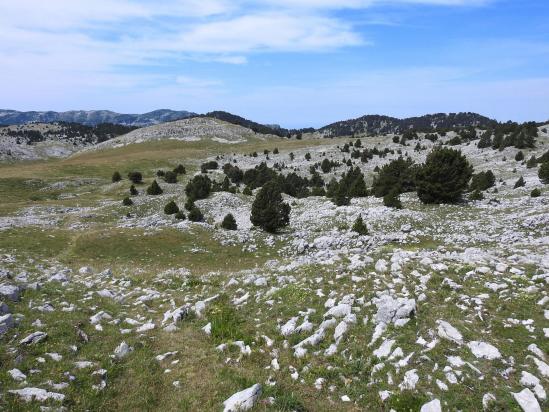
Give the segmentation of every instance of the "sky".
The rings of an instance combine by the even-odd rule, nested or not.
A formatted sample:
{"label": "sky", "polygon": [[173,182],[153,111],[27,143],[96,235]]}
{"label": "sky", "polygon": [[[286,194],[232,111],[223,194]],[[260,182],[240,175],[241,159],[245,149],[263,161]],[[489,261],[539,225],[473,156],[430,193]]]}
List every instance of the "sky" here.
{"label": "sky", "polygon": [[112,110],[123,113],[141,113],[163,108],[203,113],[214,110],[225,110],[259,122],[290,127],[315,127],[367,114],[380,114],[403,117],[442,112],[474,111],[501,121],[549,121],[549,0],[134,0],[20,0],[2,2],[0,6],[0,108],[20,110]]}

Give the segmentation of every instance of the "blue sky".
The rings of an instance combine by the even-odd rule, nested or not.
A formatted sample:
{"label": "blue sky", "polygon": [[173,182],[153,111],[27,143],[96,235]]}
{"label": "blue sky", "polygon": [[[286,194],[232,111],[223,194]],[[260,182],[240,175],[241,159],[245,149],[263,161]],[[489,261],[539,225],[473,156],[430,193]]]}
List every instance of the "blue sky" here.
{"label": "blue sky", "polygon": [[48,0],[20,0],[0,5],[0,107],[24,110],[108,109],[126,113],[144,112],[160,108],[182,109],[199,112],[226,110],[260,122],[280,124],[287,127],[319,126],[335,121],[367,114],[384,114],[401,117],[437,112],[475,111],[500,120],[549,120],[549,2],[545,0],[204,0]]}

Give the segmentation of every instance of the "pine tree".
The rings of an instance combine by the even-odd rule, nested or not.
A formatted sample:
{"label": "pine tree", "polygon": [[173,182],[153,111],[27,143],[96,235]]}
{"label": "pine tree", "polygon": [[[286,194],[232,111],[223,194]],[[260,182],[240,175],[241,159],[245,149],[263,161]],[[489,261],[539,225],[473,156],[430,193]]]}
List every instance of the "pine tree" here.
{"label": "pine tree", "polygon": [[178,211],[175,215],[175,219],[180,220],[185,220],[186,218],[186,217],[185,213],[180,210],[181,211]]}
{"label": "pine tree", "polygon": [[163,193],[163,191],[155,180],[153,180],[152,184],[148,187],[146,191],[148,195],[159,195]]}
{"label": "pine tree", "polygon": [[368,234],[368,230],[362,219],[361,215],[359,215],[357,219],[355,221],[352,227],[352,230],[360,235],[366,235]]}
{"label": "pine tree", "polygon": [[123,205],[125,206],[129,206],[133,205],[133,201],[128,197],[125,197],[122,202]]}
{"label": "pine tree", "polygon": [[221,224],[221,227],[227,230],[237,230],[237,225],[236,221],[234,217],[231,213],[228,213],[224,218]]}
{"label": "pine tree", "polygon": [[134,185],[131,185],[130,188],[130,194],[131,196],[135,196],[138,195],[138,192]]}
{"label": "pine tree", "polygon": [[253,193],[249,186],[247,186],[243,189],[242,194],[248,196],[254,195],[253,194]]}
{"label": "pine tree", "polygon": [[521,151],[519,151],[515,156],[515,160],[517,161],[521,161],[524,160],[524,153]]}
{"label": "pine tree", "polygon": [[515,182],[514,187],[515,189],[520,187],[524,187],[525,185],[525,181],[522,176]]}
{"label": "pine tree", "polygon": [[415,188],[415,169],[412,160],[409,158],[405,159],[401,157],[385,165],[379,170],[379,174],[374,179],[372,190],[375,197],[383,197],[394,188],[400,193],[409,192]]}
{"label": "pine tree", "polygon": [[541,192],[540,189],[536,188],[532,190],[530,196],[534,198],[537,197],[541,196]]}
{"label": "pine tree", "polygon": [[209,196],[211,189],[212,185],[211,181],[207,176],[203,175],[197,175],[188,183],[185,189],[185,192],[188,197],[194,201],[196,200],[205,199]]}
{"label": "pine tree", "polygon": [[291,209],[289,205],[283,202],[280,187],[275,181],[270,181],[263,186],[257,195],[253,203],[250,220],[254,226],[258,226],[268,232],[275,233],[281,228],[289,224],[289,218]]}
{"label": "pine tree", "polygon": [[477,145],[478,148],[487,148],[491,146],[492,144],[491,135],[492,137],[492,132],[489,130],[487,130],[487,131],[483,133]]}
{"label": "pine tree", "polygon": [[469,181],[472,175],[472,167],[467,160],[461,151],[448,148],[437,148],[428,155],[424,165],[416,172],[416,182],[418,197],[424,203],[453,203],[460,199],[463,192],[467,187]]}
{"label": "pine tree", "polygon": [[115,171],[112,176],[112,182],[114,183],[118,182],[122,180],[122,178],[119,172],[117,171]]}
{"label": "pine tree", "polygon": [[175,213],[179,212],[179,208],[175,202],[175,201],[171,200],[164,208],[164,213],[168,215],[177,214]]}

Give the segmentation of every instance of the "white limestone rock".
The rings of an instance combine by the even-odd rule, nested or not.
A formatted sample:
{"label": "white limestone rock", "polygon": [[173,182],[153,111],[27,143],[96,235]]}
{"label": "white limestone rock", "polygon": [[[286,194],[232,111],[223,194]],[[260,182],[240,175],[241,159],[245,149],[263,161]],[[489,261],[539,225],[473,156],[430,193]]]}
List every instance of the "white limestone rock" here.
{"label": "white limestone rock", "polygon": [[485,342],[477,341],[470,341],[467,345],[475,357],[480,358],[491,360],[497,359],[501,358],[501,354],[497,348],[492,345]]}
{"label": "white limestone rock", "polygon": [[247,411],[253,408],[256,403],[261,395],[261,385],[256,384],[251,387],[244,390],[236,393],[223,402],[224,407],[223,412],[238,412]]}

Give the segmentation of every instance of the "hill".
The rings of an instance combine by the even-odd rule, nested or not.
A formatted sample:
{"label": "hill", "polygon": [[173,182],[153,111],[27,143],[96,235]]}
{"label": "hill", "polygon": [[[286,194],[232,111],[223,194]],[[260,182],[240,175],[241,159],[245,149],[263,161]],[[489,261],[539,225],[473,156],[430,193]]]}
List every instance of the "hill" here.
{"label": "hill", "polygon": [[354,119],[336,122],[323,127],[318,130],[323,136],[328,137],[350,136],[354,134],[378,134],[401,133],[409,129],[414,129],[418,131],[431,132],[438,130],[446,130],[473,126],[485,128],[494,126],[498,122],[489,118],[476,113],[451,113],[450,114],[440,113],[402,119],[380,115],[367,115]]}
{"label": "hill", "polygon": [[135,129],[135,127],[105,123],[94,126],[89,126],[76,123],[54,122],[56,123],[33,123],[0,127],[0,160],[32,160],[51,157],[65,157],[87,146],[94,145],[108,140],[114,137],[125,134]]}
{"label": "hill", "polygon": [[33,111],[23,112],[12,110],[0,110],[0,125],[16,125],[34,122],[46,123],[57,122],[62,122],[77,123],[94,126],[99,124],[106,123],[119,124],[129,126],[145,126],[183,119],[195,115],[194,113],[186,111],[176,111],[165,109],[157,110],[142,114],[122,114],[106,110],[76,111],[57,112],[53,111]]}

